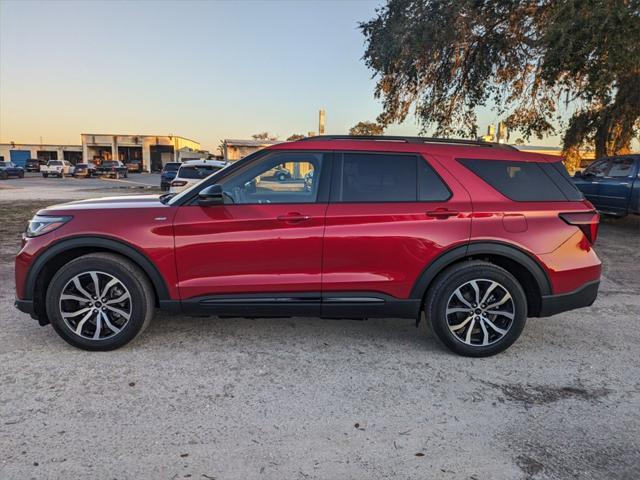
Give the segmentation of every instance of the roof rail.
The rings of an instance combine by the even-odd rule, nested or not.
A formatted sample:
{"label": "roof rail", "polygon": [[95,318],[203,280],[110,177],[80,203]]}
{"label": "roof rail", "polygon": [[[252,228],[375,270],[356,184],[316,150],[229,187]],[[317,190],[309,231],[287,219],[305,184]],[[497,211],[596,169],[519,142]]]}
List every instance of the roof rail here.
{"label": "roof rail", "polygon": [[414,144],[448,144],[464,146],[475,146],[513,150],[517,150],[515,147],[505,144],[466,139],[456,139],[429,137],[393,136],[388,136],[382,135],[378,136],[362,135],[317,135],[319,136],[306,137],[297,141],[315,141],[338,140],[365,141],[377,141],[398,142]]}

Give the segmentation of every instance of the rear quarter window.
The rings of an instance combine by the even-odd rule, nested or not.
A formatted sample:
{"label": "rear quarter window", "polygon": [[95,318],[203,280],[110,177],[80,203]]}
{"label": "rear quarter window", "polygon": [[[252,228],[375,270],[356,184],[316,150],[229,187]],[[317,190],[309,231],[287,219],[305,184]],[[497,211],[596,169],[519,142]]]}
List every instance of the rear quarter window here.
{"label": "rear quarter window", "polygon": [[500,160],[458,159],[459,162],[499,192],[508,198],[515,201],[578,201],[583,199],[581,192],[575,187],[561,162],[550,163],[546,162],[527,162]]}

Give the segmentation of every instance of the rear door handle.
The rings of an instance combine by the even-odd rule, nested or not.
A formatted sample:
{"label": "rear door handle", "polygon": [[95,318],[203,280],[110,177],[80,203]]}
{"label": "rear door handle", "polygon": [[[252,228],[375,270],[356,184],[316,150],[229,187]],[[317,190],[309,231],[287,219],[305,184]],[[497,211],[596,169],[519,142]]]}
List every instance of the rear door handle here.
{"label": "rear door handle", "polygon": [[454,210],[450,210],[445,208],[438,208],[435,210],[426,212],[427,216],[432,217],[438,219],[445,219],[449,217],[456,216],[460,213],[459,212]]}
{"label": "rear door handle", "polygon": [[278,216],[276,220],[287,222],[296,223],[306,221],[311,219],[311,216],[307,215],[304,215],[296,212]]}

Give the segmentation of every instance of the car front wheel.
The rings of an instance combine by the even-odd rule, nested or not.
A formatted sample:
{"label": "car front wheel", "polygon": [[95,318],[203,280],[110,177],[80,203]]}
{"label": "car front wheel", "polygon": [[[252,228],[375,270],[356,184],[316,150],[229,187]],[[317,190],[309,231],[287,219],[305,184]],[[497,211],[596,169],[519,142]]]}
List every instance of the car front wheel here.
{"label": "car front wheel", "polygon": [[100,351],[112,350],[121,347],[133,339],[146,328],[154,313],[154,296],[152,287],[144,273],[135,265],[121,256],[107,253],[95,253],[79,257],[66,264],[53,276],[46,294],[46,310],[53,327],[60,336],[71,345],[87,350]]}
{"label": "car front wheel", "polygon": [[494,355],[508,348],[518,339],[524,327],[527,316],[527,303],[525,294],[519,282],[505,269],[487,262],[477,261],[469,261],[457,264],[446,270],[436,278],[427,295],[425,302],[425,314],[430,321],[434,331],[443,344],[456,353],[466,356],[479,357]]}

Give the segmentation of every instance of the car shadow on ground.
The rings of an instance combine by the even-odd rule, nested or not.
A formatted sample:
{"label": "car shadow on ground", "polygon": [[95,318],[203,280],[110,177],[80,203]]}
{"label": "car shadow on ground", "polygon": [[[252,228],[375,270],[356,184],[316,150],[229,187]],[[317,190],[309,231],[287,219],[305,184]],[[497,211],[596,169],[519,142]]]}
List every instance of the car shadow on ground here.
{"label": "car shadow on ground", "polygon": [[330,346],[338,343],[342,345],[351,343],[354,347],[361,346],[375,346],[393,349],[399,348],[416,350],[423,353],[436,352],[448,354],[436,339],[423,319],[417,329],[413,319],[370,319],[362,320],[340,319],[325,319],[314,317],[242,318],[220,317],[194,317],[182,315],[174,315],[158,312],[149,327],[134,344],[138,346],[145,342],[166,344],[185,343],[195,346],[212,338],[218,342],[235,344],[256,339],[266,345],[273,344],[289,344]]}

